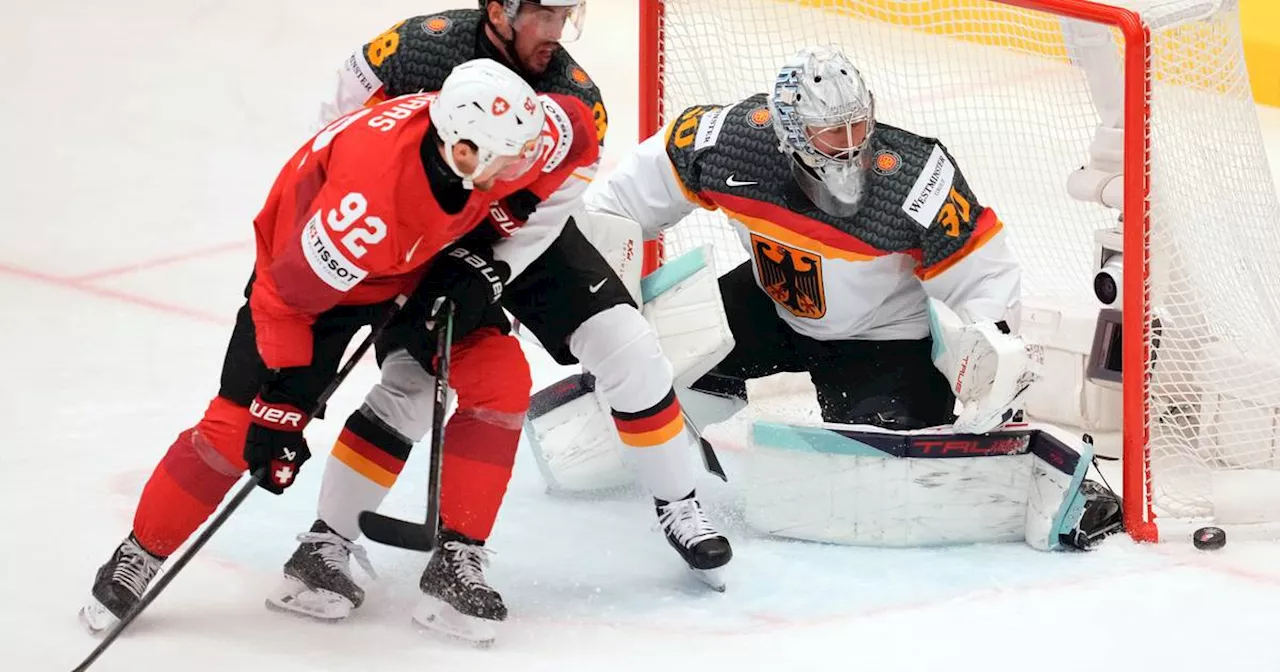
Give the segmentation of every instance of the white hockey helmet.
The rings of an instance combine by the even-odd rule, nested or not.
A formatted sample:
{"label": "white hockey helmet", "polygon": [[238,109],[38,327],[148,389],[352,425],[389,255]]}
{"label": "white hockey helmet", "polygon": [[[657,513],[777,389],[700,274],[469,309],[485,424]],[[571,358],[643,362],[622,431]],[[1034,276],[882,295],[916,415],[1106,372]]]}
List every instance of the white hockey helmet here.
{"label": "white hockey helmet", "polygon": [[[491,59],[475,59],[455,67],[445,81],[430,109],[431,121],[445,146],[445,159],[456,174],[463,178],[467,186],[501,156],[518,159],[505,169],[498,179],[514,179],[522,175],[537,162],[539,155],[539,140],[545,120],[545,112],[537,95],[525,80],[509,69]],[[453,149],[456,144],[466,140],[476,147],[478,160],[475,169],[470,174],[462,172],[454,162]]]}
{"label": "white hockey helmet", "polygon": [[480,0],[480,6],[483,11],[492,2],[498,2],[502,5],[504,13],[515,28],[520,29],[515,23],[522,5],[529,5],[553,8],[570,8],[566,18],[560,42],[572,42],[579,38],[582,34],[585,21],[586,5],[586,0]]}
{"label": "white hockey helmet", "polygon": [[874,97],[858,70],[843,53],[833,46],[816,46],[802,49],[782,67],[776,78],[768,100],[774,130],[779,140],[781,150],[812,170],[825,186],[830,195],[847,204],[854,204],[860,199],[865,166],[862,155],[875,128]]}

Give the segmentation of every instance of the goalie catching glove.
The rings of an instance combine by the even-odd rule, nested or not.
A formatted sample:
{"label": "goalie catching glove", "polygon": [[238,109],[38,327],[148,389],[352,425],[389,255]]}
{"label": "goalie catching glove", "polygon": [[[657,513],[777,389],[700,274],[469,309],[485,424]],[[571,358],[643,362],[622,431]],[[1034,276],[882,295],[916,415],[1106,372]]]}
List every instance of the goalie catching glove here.
{"label": "goalie catching glove", "polygon": [[1006,323],[990,321],[967,323],[946,305],[936,300],[929,299],[930,323],[934,341],[933,358],[935,366],[946,376],[957,399],[962,405],[962,411],[953,426],[958,433],[979,434],[991,431],[1012,419],[1025,403],[1026,391],[1038,378],[1039,350],[1027,345],[1021,337],[1010,333]]}

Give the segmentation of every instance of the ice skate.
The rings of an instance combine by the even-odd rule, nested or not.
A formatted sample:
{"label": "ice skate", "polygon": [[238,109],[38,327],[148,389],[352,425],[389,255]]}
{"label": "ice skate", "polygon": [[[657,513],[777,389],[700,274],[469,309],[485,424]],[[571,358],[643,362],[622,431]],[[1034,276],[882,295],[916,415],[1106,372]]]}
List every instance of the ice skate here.
{"label": "ice skate", "polygon": [[149,584],[159,572],[164,559],[153,556],[140,546],[131,534],[116,550],[109,561],[100,567],[97,573],[89,602],[83,606],[79,613],[82,624],[92,633],[99,633],[111,627],[137,604]]}
{"label": "ice skate", "polygon": [[324,621],[339,621],[349,616],[351,611],[361,605],[365,595],[364,591],[352,578],[349,561],[353,557],[370,577],[377,578],[364,550],[361,546],[338,535],[321,520],[316,520],[309,532],[298,535],[299,547],[284,566],[284,578],[266,600],[268,608],[301,615]]}
{"label": "ice skate", "polygon": [[682,557],[695,577],[716,591],[722,592],[727,588],[720,569],[732,559],[732,549],[727,539],[717,531],[707,518],[698,501],[694,492],[682,499],[669,502],[654,498],[659,522],[663,529],[668,542]]}
{"label": "ice skate", "polygon": [[507,619],[507,609],[499,593],[487,584],[483,572],[483,567],[488,564],[488,551],[479,543],[451,531],[441,530],[440,545],[433,554],[419,584],[423,595],[412,616],[414,622],[424,628],[467,641],[482,647],[490,646],[496,637],[495,623]]}
{"label": "ice skate", "polygon": [[1061,535],[1061,540],[1065,545],[1080,550],[1093,550],[1105,537],[1124,531],[1122,502],[1119,496],[1104,485],[1093,480],[1085,479],[1082,483],[1080,490],[1081,496],[1084,500],[1080,520],[1071,532]]}

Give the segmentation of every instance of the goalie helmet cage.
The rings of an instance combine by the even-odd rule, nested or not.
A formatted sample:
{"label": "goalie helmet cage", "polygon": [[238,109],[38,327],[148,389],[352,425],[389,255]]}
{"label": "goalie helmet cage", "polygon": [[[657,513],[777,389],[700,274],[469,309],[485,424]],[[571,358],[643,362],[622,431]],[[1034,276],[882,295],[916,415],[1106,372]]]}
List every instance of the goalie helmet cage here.
{"label": "goalie helmet cage", "polygon": [[[1122,381],[1110,405],[1122,404],[1120,430],[1126,526],[1135,539],[1153,541],[1184,528],[1209,522],[1272,530],[1280,518],[1280,301],[1273,270],[1280,255],[1280,213],[1248,80],[1234,0],[839,0],[640,0],[640,135],[647,138],[689,105],[736,101],[769,88],[778,67],[802,45],[838,44],[859,67],[877,95],[878,120],[942,140],[980,199],[996,210],[1024,267],[1024,303],[1035,298],[1093,317],[1099,311],[1091,280],[1102,259],[1096,241],[1108,231],[1122,246]],[[748,258],[722,215],[699,210],[646,246],[646,269],[699,244],[712,243],[719,273]],[[1091,203],[1067,192],[1067,178],[1092,160],[1107,169],[1103,127],[1115,128],[1111,171],[1122,179]],[[1078,370],[1069,385],[1084,385]]]}

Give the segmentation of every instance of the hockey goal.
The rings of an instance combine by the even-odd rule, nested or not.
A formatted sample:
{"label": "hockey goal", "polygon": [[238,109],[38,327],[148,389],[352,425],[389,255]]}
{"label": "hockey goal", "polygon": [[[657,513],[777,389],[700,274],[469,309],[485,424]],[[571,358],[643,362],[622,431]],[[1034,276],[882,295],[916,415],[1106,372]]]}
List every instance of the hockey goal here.
{"label": "hockey goal", "polygon": [[[640,130],[644,137],[659,130],[666,116],[698,103],[728,103],[769,88],[779,65],[802,45],[837,44],[858,64],[876,94],[879,120],[943,140],[979,197],[1001,215],[1025,268],[1023,328],[1028,338],[1045,344],[1049,378],[1029,409],[1035,417],[1101,434],[1113,431],[1122,456],[1126,523],[1133,537],[1147,541],[1194,524],[1280,523],[1280,289],[1274,279],[1280,252],[1280,212],[1250,91],[1233,0],[721,0],[641,0]],[[721,273],[747,258],[720,214],[697,212],[647,250],[654,261],[711,242]],[[1095,296],[1095,277],[1106,264],[1121,291],[1108,312]],[[1116,337],[1113,360],[1089,362],[1094,339]]]}

